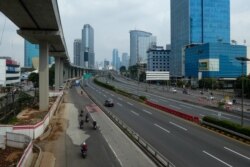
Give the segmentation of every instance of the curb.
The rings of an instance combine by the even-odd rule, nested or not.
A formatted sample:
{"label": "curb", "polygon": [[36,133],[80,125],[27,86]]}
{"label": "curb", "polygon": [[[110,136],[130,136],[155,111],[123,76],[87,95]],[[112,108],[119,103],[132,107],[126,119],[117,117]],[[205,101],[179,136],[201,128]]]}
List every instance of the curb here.
{"label": "curb", "polygon": [[41,162],[42,156],[42,151],[40,147],[36,144],[33,144],[33,146],[37,148],[39,151],[37,159],[35,164],[34,167],[39,167]]}

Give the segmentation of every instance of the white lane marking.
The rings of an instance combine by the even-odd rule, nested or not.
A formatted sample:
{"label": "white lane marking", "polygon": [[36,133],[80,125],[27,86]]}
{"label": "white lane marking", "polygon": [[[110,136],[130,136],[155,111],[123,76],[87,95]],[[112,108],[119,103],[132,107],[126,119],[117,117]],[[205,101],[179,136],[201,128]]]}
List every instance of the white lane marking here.
{"label": "white lane marking", "polygon": [[111,96],[114,96],[114,94],[111,94]]}
{"label": "white lane marking", "polygon": [[206,115],[200,114],[199,115],[203,117]]}
{"label": "white lane marking", "polygon": [[117,104],[117,105],[122,106],[122,104],[118,103]]}
{"label": "white lane marking", "polygon": [[160,102],[154,99],[151,99],[149,100],[157,103]]}
{"label": "white lane marking", "polygon": [[130,105],[133,106],[133,104],[129,102],[126,103]]}
{"label": "white lane marking", "polygon": [[102,96],[107,97],[105,94]]}
{"label": "white lane marking", "polygon": [[175,123],[171,122],[169,123],[183,130],[187,131],[187,129]]}
{"label": "white lane marking", "polygon": [[122,101],[123,99],[119,97],[118,99]]}
{"label": "white lane marking", "polygon": [[116,153],[110,144],[108,144],[115,156],[118,160],[118,162],[119,162],[121,166],[123,166],[122,163],[118,157]]}
{"label": "white lane marking", "polygon": [[226,165],[227,166],[231,167],[233,166],[229,164],[216,157],[209,153],[205,151],[202,152],[213,158]]}
{"label": "white lane marking", "polygon": [[136,112],[132,110],[129,111],[137,116],[138,116],[140,115]]}
{"label": "white lane marking", "polygon": [[184,105],[179,105],[186,108],[191,109],[191,107]]}
{"label": "white lane marking", "polygon": [[250,160],[250,158],[235,151],[226,147],[224,147],[225,149],[234,153],[246,159]]}
{"label": "white lane marking", "polygon": [[152,113],[144,109],[143,110],[143,111],[151,115]]}
{"label": "white lane marking", "polygon": [[173,105],[169,105],[170,107],[178,109],[182,109],[181,108]]}
{"label": "white lane marking", "polygon": [[155,126],[163,130],[168,133],[170,133],[170,131],[164,128],[157,124],[154,124]]}

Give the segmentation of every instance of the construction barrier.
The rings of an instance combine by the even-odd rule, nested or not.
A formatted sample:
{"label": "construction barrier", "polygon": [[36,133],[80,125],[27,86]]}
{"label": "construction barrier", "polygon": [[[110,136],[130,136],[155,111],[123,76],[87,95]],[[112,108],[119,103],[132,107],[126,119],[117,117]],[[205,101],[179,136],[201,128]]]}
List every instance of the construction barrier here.
{"label": "construction barrier", "polygon": [[180,112],[166,107],[155,103],[151,102],[147,100],[146,99],[145,103],[150,106],[166,112],[174,115],[189,121],[194,122],[198,124],[200,123],[199,117],[190,115],[185,113]]}

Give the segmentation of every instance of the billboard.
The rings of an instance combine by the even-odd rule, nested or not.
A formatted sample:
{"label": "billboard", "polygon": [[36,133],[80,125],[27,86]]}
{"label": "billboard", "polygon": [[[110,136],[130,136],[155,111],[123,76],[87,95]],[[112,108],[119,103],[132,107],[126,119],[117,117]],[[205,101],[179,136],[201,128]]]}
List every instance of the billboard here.
{"label": "billboard", "polygon": [[219,59],[199,59],[199,67],[198,65],[199,71],[211,71],[209,72],[214,71],[219,71]]}

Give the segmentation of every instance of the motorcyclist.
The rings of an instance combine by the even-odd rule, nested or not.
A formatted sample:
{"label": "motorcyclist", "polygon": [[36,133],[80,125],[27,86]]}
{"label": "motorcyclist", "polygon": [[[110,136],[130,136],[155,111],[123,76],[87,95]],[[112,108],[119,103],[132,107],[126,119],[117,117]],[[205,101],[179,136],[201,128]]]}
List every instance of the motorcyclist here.
{"label": "motorcyclist", "polygon": [[81,146],[81,151],[83,152],[87,152],[88,148],[86,143],[84,141]]}

